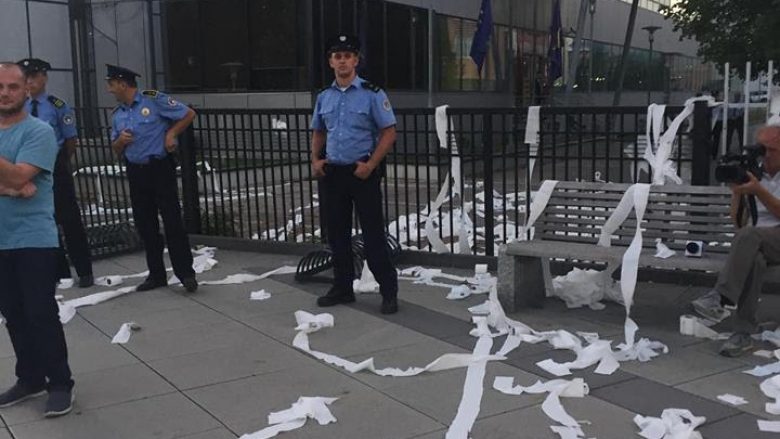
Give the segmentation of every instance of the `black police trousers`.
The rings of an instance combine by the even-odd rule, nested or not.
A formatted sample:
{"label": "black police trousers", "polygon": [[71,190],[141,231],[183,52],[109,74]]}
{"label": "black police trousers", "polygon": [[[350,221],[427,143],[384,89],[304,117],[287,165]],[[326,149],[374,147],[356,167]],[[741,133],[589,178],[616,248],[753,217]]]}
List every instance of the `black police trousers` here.
{"label": "black police trousers", "polygon": [[[68,152],[65,147],[61,147],[56,160],[53,176],[53,185],[55,216],[56,223],[62,228],[62,235],[64,235],[64,242],[68,257],[75,268],[79,277],[90,275],[93,273],[87,236],[82,222],[80,209],[77,202],[74,182],[73,180]],[[61,251],[59,257],[59,278],[70,278],[70,271],[68,261],[65,257],[65,252]],[[63,236],[60,236],[60,245],[63,245]]]}
{"label": "black police trousers", "polygon": [[379,169],[375,170],[368,179],[362,180],[353,175],[355,165],[326,165],[325,174],[321,187],[325,196],[323,201],[325,210],[328,241],[333,255],[334,277],[334,286],[338,291],[352,292],[352,285],[355,276],[351,243],[353,204],[357,212],[362,230],[368,266],[380,286],[380,292],[384,298],[396,298],[398,289],[397,275],[387,247],[385,229],[382,210],[381,173]]}
{"label": "black police trousers", "polygon": [[[174,159],[170,156],[160,159],[152,159],[146,164],[127,163],[127,170],[134,221],[145,248],[149,277],[155,280],[167,279],[163,257],[166,242],[174,273],[180,279],[194,277],[193,260],[188,237],[184,228],[178,194],[178,187]],[[160,233],[158,214],[162,217],[165,235],[165,241]]]}
{"label": "black police trousers", "polygon": [[55,300],[55,292],[57,280],[58,248],[25,248],[24,249],[0,250],[0,311],[6,320],[6,326],[17,358],[15,371],[19,382],[31,389],[70,390],[73,386],[64,332],[58,313],[58,306]]}

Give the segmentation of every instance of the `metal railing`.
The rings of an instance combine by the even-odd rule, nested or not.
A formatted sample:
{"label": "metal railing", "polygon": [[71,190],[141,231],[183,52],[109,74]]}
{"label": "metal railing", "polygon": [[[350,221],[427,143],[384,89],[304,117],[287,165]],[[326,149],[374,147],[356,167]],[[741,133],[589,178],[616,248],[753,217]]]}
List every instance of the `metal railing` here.
{"label": "metal railing", "polygon": [[[569,108],[541,108],[539,147],[524,144],[527,109],[449,109],[450,129],[443,149],[436,132],[433,109],[397,109],[397,142],[386,162],[386,176],[383,181],[385,217],[389,233],[396,236],[405,249],[434,251],[427,237],[426,224],[453,253],[495,255],[499,244],[519,237],[533,190],[544,179],[627,182],[648,181],[652,177],[642,157],[645,147],[645,107]],[[247,110],[201,109],[189,133],[182,136],[179,156],[182,200],[186,225],[191,233],[276,241],[318,243],[325,240],[317,180],[310,175],[310,110]],[[126,232],[133,226],[124,166],[115,160],[110,150],[109,129],[110,109],[81,111],[80,120],[88,121],[74,165],[78,194],[91,237],[110,225]],[[690,182],[693,171],[693,134],[681,128],[674,156],[682,177]],[[137,240],[120,243],[102,243],[106,252],[137,248]],[[682,108],[667,108],[667,116],[672,117]],[[360,226],[354,218],[356,233]]]}

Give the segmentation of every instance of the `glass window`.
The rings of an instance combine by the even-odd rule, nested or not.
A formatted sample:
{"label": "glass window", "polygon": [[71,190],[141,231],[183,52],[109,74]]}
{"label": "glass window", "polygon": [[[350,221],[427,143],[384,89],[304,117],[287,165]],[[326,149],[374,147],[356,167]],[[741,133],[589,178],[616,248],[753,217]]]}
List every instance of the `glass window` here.
{"label": "glass window", "polygon": [[201,5],[201,13],[202,27],[198,30],[202,36],[203,70],[203,82],[202,87],[207,89],[229,91],[247,90],[249,85],[249,49],[248,45],[249,35],[247,15],[247,0],[202,0]]}
{"label": "glass window", "polygon": [[461,20],[458,18],[438,15],[436,18],[436,30],[438,58],[439,63],[437,67],[438,75],[438,89],[442,91],[453,91],[460,90],[460,64],[459,60],[460,56],[460,28]]}

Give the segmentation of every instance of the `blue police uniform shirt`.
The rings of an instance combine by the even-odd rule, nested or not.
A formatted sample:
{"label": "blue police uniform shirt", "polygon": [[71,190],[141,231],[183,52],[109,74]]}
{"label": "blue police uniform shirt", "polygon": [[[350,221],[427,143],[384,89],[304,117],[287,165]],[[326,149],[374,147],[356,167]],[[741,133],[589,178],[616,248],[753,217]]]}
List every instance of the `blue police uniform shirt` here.
{"label": "blue police uniform shirt", "polygon": [[54,215],[53,184],[52,173],[58,151],[58,147],[53,129],[48,124],[29,115],[22,121],[8,128],[0,129],[0,157],[14,164],[26,163],[41,169],[31,182],[37,187],[36,194],[30,198],[21,198],[0,196],[0,250],[27,248],[55,248],[59,246]]}
{"label": "blue police uniform shirt", "polygon": [[171,123],[181,120],[187,115],[189,108],[163,93],[154,91],[147,91],[143,92],[137,92],[130,106],[123,103],[115,108],[112,119],[111,142],[115,141],[123,130],[128,130],[132,133],[133,141],[127,145],[124,151],[125,158],[131,163],[140,164],[148,163],[151,158],[161,158],[166,156],[167,152],[164,145],[165,135],[169,128]]}
{"label": "blue police uniform shirt", "polygon": [[326,156],[329,163],[343,165],[352,164],[371,154],[376,146],[380,130],[396,124],[396,119],[387,96],[383,90],[375,91],[362,85],[365,80],[357,76],[343,92],[335,81],[318,95],[313,114],[311,126],[313,130],[327,132]]}
{"label": "blue police uniform shirt", "polygon": [[37,100],[37,118],[49,124],[54,130],[58,147],[62,146],[65,141],[78,136],[75,120],[75,116],[73,110],[63,101],[44,92],[37,97],[29,97],[25,104],[25,109],[28,114],[32,114],[32,102]]}

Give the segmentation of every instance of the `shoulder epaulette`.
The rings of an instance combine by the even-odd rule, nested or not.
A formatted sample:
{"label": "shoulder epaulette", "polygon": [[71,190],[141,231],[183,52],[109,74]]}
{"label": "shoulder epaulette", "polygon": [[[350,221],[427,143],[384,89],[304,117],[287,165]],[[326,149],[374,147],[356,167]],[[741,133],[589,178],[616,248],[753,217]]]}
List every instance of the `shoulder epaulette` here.
{"label": "shoulder epaulette", "polygon": [[362,87],[370,90],[376,93],[380,92],[382,88],[378,86],[369,81],[365,81],[362,83]]}
{"label": "shoulder epaulette", "polygon": [[61,108],[65,106],[65,102],[55,96],[51,95],[49,95],[47,99],[51,103],[57,108]]}
{"label": "shoulder epaulette", "polygon": [[142,94],[146,96],[154,97],[156,98],[160,93],[159,91],[155,90],[145,90],[141,92],[143,93]]}
{"label": "shoulder epaulette", "polygon": [[118,104],[117,106],[113,107],[111,111],[112,114],[116,112],[120,107]]}

